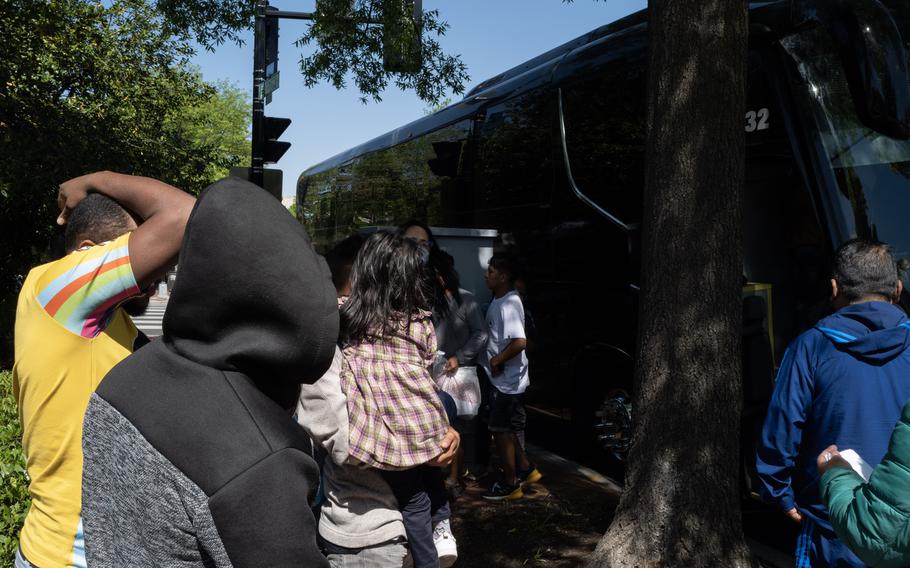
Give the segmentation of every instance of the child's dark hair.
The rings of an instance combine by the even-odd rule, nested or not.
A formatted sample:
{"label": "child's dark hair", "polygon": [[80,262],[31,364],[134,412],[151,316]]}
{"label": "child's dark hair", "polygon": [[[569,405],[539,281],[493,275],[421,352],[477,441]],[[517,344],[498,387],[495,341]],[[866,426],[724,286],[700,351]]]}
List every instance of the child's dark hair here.
{"label": "child's dark hair", "polygon": [[415,242],[389,231],[378,231],[369,237],[360,249],[352,267],[350,299],[341,307],[341,342],[347,344],[365,342],[391,335],[398,330],[403,318],[409,319],[419,310],[430,310],[433,302],[433,292],[429,285],[428,266],[424,249]]}
{"label": "child's dark hair", "polygon": [[517,264],[512,257],[504,254],[494,254],[489,261],[489,265],[498,271],[506,274],[510,283],[514,284],[515,280],[519,277],[518,272]]}
{"label": "child's dark hair", "polygon": [[[403,237],[410,228],[417,227],[423,230],[427,235],[429,240],[425,244],[429,253],[429,263],[432,269],[427,273],[430,279],[429,285],[432,290],[433,301],[432,308],[437,315],[445,317],[449,309],[449,304],[445,292],[450,291],[460,306],[461,300],[458,290],[459,286],[457,273],[454,272],[454,259],[440,248],[430,227],[421,221],[412,218],[399,225],[396,230],[396,234]],[[437,276],[443,279],[443,285],[438,284]],[[450,264],[446,264],[447,260]]]}

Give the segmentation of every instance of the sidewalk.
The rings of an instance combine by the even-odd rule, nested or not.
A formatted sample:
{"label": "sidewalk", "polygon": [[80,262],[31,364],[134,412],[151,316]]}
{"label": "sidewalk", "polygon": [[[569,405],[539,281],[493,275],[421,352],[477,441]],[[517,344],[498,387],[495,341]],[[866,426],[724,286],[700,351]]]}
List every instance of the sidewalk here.
{"label": "sidewalk", "polygon": [[[490,502],[480,497],[493,480],[482,479],[476,484],[469,484],[466,493],[454,501],[452,527],[458,541],[459,557],[456,567],[468,568],[483,567],[522,568],[533,567],[564,568],[584,566],[611,522],[621,494],[621,487],[611,480],[589,469],[529,444],[528,453],[543,474],[541,481],[527,487],[523,500]],[[793,564],[792,556],[747,537],[747,542],[763,568],[790,568]],[[780,522],[778,517],[756,519],[760,524]]]}
{"label": "sidewalk", "polygon": [[453,528],[459,547],[458,566],[469,568],[493,566],[505,568],[515,568],[541,566],[566,568],[584,565],[611,521],[622,489],[607,478],[544,450],[528,445],[529,454],[537,464],[544,477],[538,483],[528,486],[523,499],[514,501],[490,502],[480,497],[491,480],[482,479],[479,484],[469,484],[467,492],[454,503]]}

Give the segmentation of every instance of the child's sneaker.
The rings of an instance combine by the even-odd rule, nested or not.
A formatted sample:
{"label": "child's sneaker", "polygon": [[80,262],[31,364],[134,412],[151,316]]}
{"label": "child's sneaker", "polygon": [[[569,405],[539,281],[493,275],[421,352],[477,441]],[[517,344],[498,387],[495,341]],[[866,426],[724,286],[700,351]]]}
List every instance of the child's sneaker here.
{"label": "child's sneaker", "polygon": [[436,524],[433,529],[433,539],[438,555],[440,568],[450,568],[456,561],[458,556],[457,551],[457,543],[451,530],[449,520],[447,519]]}
{"label": "child's sneaker", "polygon": [[445,479],[445,487],[449,500],[453,501],[457,500],[460,496],[464,494],[465,488],[462,484],[456,481],[452,481],[451,479]]}
{"label": "child's sneaker", "polygon": [[517,475],[520,485],[523,487],[528,484],[532,484],[538,482],[542,478],[542,474],[532,462],[526,470],[519,470]]}
{"label": "child's sneaker", "polygon": [[520,483],[513,485],[508,485],[501,482],[496,482],[488,492],[483,495],[483,498],[491,501],[508,500],[514,500],[522,498],[524,495]]}

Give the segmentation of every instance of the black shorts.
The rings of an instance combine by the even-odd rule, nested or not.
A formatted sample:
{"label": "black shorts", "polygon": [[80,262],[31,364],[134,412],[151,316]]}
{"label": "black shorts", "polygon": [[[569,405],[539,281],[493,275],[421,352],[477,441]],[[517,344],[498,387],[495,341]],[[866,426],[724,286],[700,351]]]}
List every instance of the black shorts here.
{"label": "black shorts", "polygon": [[509,394],[501,392],[494,386],[490,391],[488,429],[492,432],[524,432],[526,423],[526,412],[522,400],[522,394]]}

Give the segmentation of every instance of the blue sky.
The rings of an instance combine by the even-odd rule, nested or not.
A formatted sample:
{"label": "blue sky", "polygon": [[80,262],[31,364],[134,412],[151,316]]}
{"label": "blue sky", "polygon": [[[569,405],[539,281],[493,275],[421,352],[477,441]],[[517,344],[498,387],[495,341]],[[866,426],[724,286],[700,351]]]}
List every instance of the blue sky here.
{"label": "blue sky", "polygon": [[[424,0],[424,10],[437,9],[451,27],[440,42],[446,52],[461,55],[470,75],[466,90],[478,83],[549,49],[602,25],[646,7],[646,0],[577,0],[567,5],[560,0]],[[292,123],[282,138],[293,145],[275,167],[284,171],[283,193],[287,196],[294,194],[297,176],[306,168],[347,149],[422,116],[428,105],[411,92],[403,92],[393,87],[384,93],[382,102],[362,104],[354,87],[341,91],[325,84],[309,89],[305,88],[298,67],[301,51],[292,44],[304,31],[309,23],[283,19],[280,24],[279,64],[281,85],[266,108],[266,115],[292,118]],[[222,45],[213,53],[202,51],[193,59],[207,81],[226,80],[250,92],[252,80],[252,33],[247,33],[245,46]],[[314,7],[314,0],[272,0],[271,4],[279,9],[310,12]],[[460,96],[450,95],[453,101]]]}

